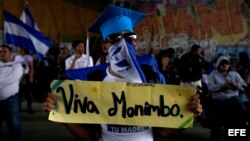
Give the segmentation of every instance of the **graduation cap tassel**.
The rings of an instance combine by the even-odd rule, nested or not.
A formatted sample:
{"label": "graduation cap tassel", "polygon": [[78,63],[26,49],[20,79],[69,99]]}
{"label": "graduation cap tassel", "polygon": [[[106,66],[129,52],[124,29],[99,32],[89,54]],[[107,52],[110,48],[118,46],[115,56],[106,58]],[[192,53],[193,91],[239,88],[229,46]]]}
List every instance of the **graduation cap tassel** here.
{"label": "graduation cap tassel", "polygon": [[89,55],[90,57],[89,48],[89,33],[87,32],[86,45],[86,50],[87,60],[87,64],[89,64]]}

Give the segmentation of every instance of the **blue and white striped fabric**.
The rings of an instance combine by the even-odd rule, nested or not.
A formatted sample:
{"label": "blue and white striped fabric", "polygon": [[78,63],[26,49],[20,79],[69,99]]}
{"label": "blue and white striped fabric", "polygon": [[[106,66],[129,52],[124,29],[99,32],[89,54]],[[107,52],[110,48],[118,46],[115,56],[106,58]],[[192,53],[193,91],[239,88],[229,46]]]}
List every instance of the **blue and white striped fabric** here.
{"label": "blue and white striped fabric", "polygon": [[142,70],[141,69],[138,62],[136,57],[136,53],[135,46],[126,42],[125,39],[122,39],[121,41],[115,44],[111,47],[110,47],[108,52],[109,57],[110,65],[113,71],[117,74],[118,74],[124,78],[128,79],[126,80],[132,80],[128,82],[145,83],[147,82]]}
{"label": "blue and white striped fabric", "polygon": [[22,22],[22,21],[10,13],[6,11],[4,11],[4,31],[5,43],[8,44],[13,45],[17,47],[21,47],[29,50],[33,52],[33,53],[37,53],[40,57],[42,57],[46,54],[48,50],[51,46],[52,45],[52,41],[48,38],[46,37],[40,32]]}
{"label": "blue and white striped fabric", "polygon": [[[95,71],[99,73],[99,75],[95,77],[100,77],[102,78],[97,78],[102,80],[107,74],[106,75],[106,70],[110,65],[111,64],[105,63],[100,65],[95,66],[82,68],[78,69],[72,69],[66,70],[66,74],[68,79],[77,80],[88,80],[89,76],[92,72],[96,72]],[[93,80],[96,81],[98,80]],[[93,81],[92,79],[91,81]]]}
{"label": "blue and white striped fabric", "polygon": [[156,73],[158,77],[160,85],[161,84],[166,84],[166,81],[162,73],[159,71],[157,63],[155,58],[151,55],[143,55],[141,56],[137,56],[137,60],[139,64],[140,65],[145,64],[151,66],[152,66]]}
{"label": "blue and white striped fabric", "polygon": [[37,25],[30,12],[27,6],[27,4],[24,9],[20,18],[21,21],[27,25],[28,25],[32,28],[38,31],[40,31]]}

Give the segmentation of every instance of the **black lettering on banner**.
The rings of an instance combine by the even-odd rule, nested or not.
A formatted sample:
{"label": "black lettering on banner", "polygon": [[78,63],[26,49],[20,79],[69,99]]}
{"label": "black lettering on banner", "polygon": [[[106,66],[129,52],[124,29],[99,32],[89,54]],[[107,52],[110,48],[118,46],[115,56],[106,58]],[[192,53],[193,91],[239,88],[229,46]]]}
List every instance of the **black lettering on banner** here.
{"label": "black lettering on banner", "polygon": [[154,112],[158,111],[157,112],[157,115],[160,116],[161,116],[161,114],[160,107],[158,106],[154,106],[156,105],[149,104],[148,106],[149,110],[147,111],[149,111],[149,115],[151,115],[151,111]]}
{"label": "black lettering on banner", "polygon": [[143,110],[144,112],[143,107],[142,105],[135,105],[135,116],[138,116],[140,112],[140,116],[143,116],[144,114]]}
{"label": "black lettering on banner", "polygon": [[135,114],[135,109],[133,107],[129,107],[127,110],[127,113],[128,117],[133,117]]}
{"label": "black lettering on banner", "polygon": [[70,114],[70,110],[72,105],[73,99],[73,97],[74,93],[72,84],[69,85],[70,94],[69,101],[67,101],[66,95],[63,87],[58,87],[56,90],[57,93],[61,93],[62,95],[63,100],[66,112],[66,114]]}
{"label": "black lettering on banner", "polygon": [[[178,104],[174,104],[173,106],[172,104],[171,111],[171,115],[174,116],[178,116],[180,113],[180,108]],[[176,110],[175,112],[174,114],[174,110]]]}
{"label": "black lettering on banner", "polygon": [[94,113],[98,114],[100,113],[93,101],[88,101],[88,98],[86,97],[85,96],[83,101],[82,103],[80,99],[77,99],[78,97],[77,93],[75,96],[74,105],[74,112],[77,113],[78,113],[78,107],[80,107],[82,113],[86,113],[87,110],[89,112],[92,113],[96,112]]}
{"label": "black lettering on banner", "polygon": [[[78,104],[80,108],[82,113],[86,113],[86,111],[85,104],[83,104],[82,106],[81,101],[82,100],[78,99],[78,95],[76,94],[75,93],[74,106],[74,112],[77,113],[78,111],[78,106],[77,106]],[[85,99],[84,97],[84,102],[82,103],[85,103]]]}
{"label": "black lettering on banner", "polygon": [[124,103],[123,104],[122,109],[122,114],[123,118],[126,118],[126,103],[125,92],[123,91],[122,90],[120,99],[118,98],[114,92],[112,92],[113,101],[114,107],[109,109],[108,112],[109,116],[115,116],[117,113],[118,108],[117,105],[118,107],[117,103],[120,104]]}
{"label": "black lettering on banner", "polygon": [[150,114],[151,112],[150,113],[149,103],[147,102],[145,102],[144,108],[145,106],[144,111],[144,115],[148,116],[152,115]]}
{"label": "black lettering on banner", "polygon": [[151,116],[152,113],[157,112],[157,115],[160,116],[164,117],[173,116],[175,117],[179,115],[180,113],[180,108],[178,104],[174,104],[171,106],[165,105],[164,100],[164,96],[162,95],[160,95],[159,100],[159,105],[153,105],[146,101],[143,108],[143,105],[138,105],[138,104],[133,107],[127,107],[125,93],[123,90],[121,93],[120,99],[113,91],[112,94],[113,100],[113,104],[114,106],[108,110],[109,117],[110,116],[114,116],[117,114],[118,110],[118,105],[121,105],[122,107],[122,111],[121,111],[123,119],[124,118],[128,117],[131,118],[135,116]]}
{"label": "black lettering on banner", "polygon": [[[89,98],[85,97],[84,98],[82,102],[81,103],[81,99],[79,99],[78,94],[74,94],[74,92],[72,84],[69,84],[70,95],[69,100],[68,102],[66,96],[65,91],[63,88],[64,87],[58,87],[56,90],[57,93],[59,93],[61,92],[65,108],[66,112],[66,114],[70,114],[71,106],[72,108],[72,104],[74,101],[74,105],[73,109],[74,113],[78,113],[78,108],[80,107],[82,113],[86,113],[87,112],[99,114],[100,113],[97,107],[93,101],[87,99]],[[72,99],[75,98],[74,100]]]}
{"label": "black lettering on banner", "polygon": [[[174,116],[174,117],[179,115],[180,113],[180,109],[179,105],[175,104],[171,106],[173,107],[165,106],[164,102],[164,98],[162,94],[160,97],[160,108],[161,110],[160,115],[164,117],[168,117],[169,115]],[[176,111],[176,113],[172,113],[174,112],[175,109]]]}

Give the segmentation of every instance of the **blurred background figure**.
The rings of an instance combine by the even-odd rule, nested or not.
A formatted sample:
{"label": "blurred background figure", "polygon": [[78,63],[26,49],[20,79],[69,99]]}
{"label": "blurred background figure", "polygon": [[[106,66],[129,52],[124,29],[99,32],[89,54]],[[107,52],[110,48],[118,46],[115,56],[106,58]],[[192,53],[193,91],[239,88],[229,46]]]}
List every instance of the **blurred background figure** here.
{"label": "blurred background figure", "polygon": [[105,44],[101,44],[100,47],[99,52],[100,50],[100,56],[96,62],[95,64],[96,66],[102,64],[110,62],[108,60],[108,50],[106,45]]}
{"label": "blurred background figure", "polygon": [[[23,69],[21,65],[22,64],[15,63],[13,62],[12,57],[12,48],[6,45],[2,45],[0,48],[1,48],[0,57],[1,57],[0,66],[0,129],[1,129],[4,119],[7,123],[10,135],[10,140],[13,141],[23,141],[22,129],[21,124],[19,112],[19,100],[18,98],[19,82],[23,73]],[[2,139],[1,130],[0,131],[0,141],[4,140]]]}
{"label": "blurred background figure", "polygon": [[223,56],[220,56],[217,61],[215,66],[217,66],[215,70],[209,74],[207,82],[208,89],[211,91],[212,95],[212,119],[211,140],[216,141],[220,141],[222,136],[223,136],[223,128],[230,128],[226,126],[232,125],[231,126],[231,128],[238,128],[240,129],[245,127],[244,126],[247,117],[246,112],[246,108],[242,100],[239,95],[239,91],[244,91],[247,85],[245,82],[237,72],[233,70],[232,69],[230,65],[230,61],[227,57]]}
{"label": "blurred background figure", "polygon": [[180,78],[180,84],[183,85],[191,85],[197,87],[202,88],[202,81],[201,81],[203,76],[204,68],[208,68],[207,66],[209,65],[207,61],[203,58],[201,46],[195,44],[191,47],[191,51],[190,52],[183,55],[180,59],[178,63],[178,70]]}
{"label": "blurred background figure", "polygon": [[65,62],[68,57],[70,57],[70,53],[68,48],[66,46],[62,46],[60,49],[60,53],[57,59],[57,63],[58,75],[58,79],[59,79],[63,80],[67,78],[66,76],[65,69],[66,71]]}
{"label": "blurred background figure", "polygon": [[157,60],[160,50],[160,48],[157,42],[156,41],[152,41],[149,53],[150,54],[156,58],[156,60]]}
{"label": "blurred background figure", "polygon": [[42,60],[38,62],[36,73],[36,87],[34,92],[38,100],[39,101],[41,102],[45,100],[45,98],[50,90],[50,82],[51,84],[52,80],[57,79],[58,75],[57,61],[56,56],[53,51],[53,48],[50,48]]}
{"label": "blurred background figure", "polygon": [[245,81],[246,82],[248,82],[247,77],[248,77],[248,73],[250,68],[250,62],[248,54],[245,52],[240,52],[239,55],[239,60],[237,64],[236,63],[236,68],[235,68],[236,70]]}
{"label": "blurred background figure", "polygon": [[81,40],[74,40],[72,44],[72,46],[75,52],[74,53],[71,57],[67,58],[65,62],[66,70],[72,69],[76,69],[88,67],[93,66],[93,59],[92,57],[85,54],[85,49],[84,42]]}
{"label": "blurred background figure", "polygon": [[24,96],[26,100],[27,104],[27,110],[29,113],[33,113],[32,106],[32,100],[31,89],[32,85],[34,78],[33,80],[34,74],[33,59],[31,55],[30,55],[28,50],[23,48],[19,48],[17,49],[18,53],[15,57],[14,60],[15,63],[20,63],[22,65],[23,69],[23,77],[20,82],[19,96],[20,100],[20,110],[21,108],[22,96]]}
{"label": "blurred background figure", "polygon": [[171,84],[178,85],[180,84],[179,76],[177,70],[177,58],[175,58],[175,50],[172,48],[167,48],[169,49],[161,50],[158,57],[158,66],[160,71],[163,75],[165,79],[167,82],[167,84]]}

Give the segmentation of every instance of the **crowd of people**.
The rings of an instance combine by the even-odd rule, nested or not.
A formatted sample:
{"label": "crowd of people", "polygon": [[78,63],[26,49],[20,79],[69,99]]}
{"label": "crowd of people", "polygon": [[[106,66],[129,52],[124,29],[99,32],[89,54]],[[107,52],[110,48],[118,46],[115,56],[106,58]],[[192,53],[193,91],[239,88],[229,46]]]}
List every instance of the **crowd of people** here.
{"label": "crowd of people", "polygon": [[[23,100],[24,95],[27,105],[27,109],[30,114],[34,112],[32,109],[32,101],[35,97],[37,101],[44,102],[44,111],[50,111],[55,107],[56,101],[54,95],[50,91],[50,84],[53,79],[67,79],[66,71],[73,69],[77,69],[95,66],[105,63],[111,64],[107,69],[105,77],[103,81],[116,82],[137,82],[142,83],[144,79],[133,77],[131,79],[125,71],[117,71],[117,60],[136,57],[135,51],[137,44],[137,37],[133,28],[145,15],[131,10],[111,6],[98,18],[88,31],[92,32],[101,33],[104,41],[101,46],[102,54],[99,59],[95,63],[92,57],[85,54],[85,46],[83,40],[76,40],[72,42],[72,47],[75,53],[70,55],[68,47],[54,47],[50,48],[43,60],[36,60],[23,48],[18,48],[18,55],[12,56],[12,48],[6,45],[2,45],[1,49],[0,78],[0,125],[3,120],[7,120],[10,133],[14,140],[22,140],[22,133],[20,125],[19,110],[21,109],[20,104]],[[248,74],[250,70],[250,66],[248,54],[244,53],[240,53],[238,63],[232,64],[229,57],[221,55],[213,62],[207,62],[203,57],[203,52],[201,47],[196,44],[191,47],[191,51],[181,56],[176,56],[174,48],[168,48],[160,51],[159,54],[149,54],[154,63],[148,66],[143,65],[139,65],[146,78],[147,83],[162,83],[177,85],[190,85],[196,87],[198,91],[190,100],[189,109],[199,116],[207,110],[211,113],[211,119],[213,123],[211,126],[211,138],[213,141],[220,140],[222,132],[221,128],[224,124],[224,120],[233,120],[239,125],[244,124],[239,122],[239,117],[247,122],[248,113],[246,105],[242,99],[242,95],[248,95],[247,91],[248,85]],[[113,133],[108,130],[112,125],[104,125],[64,124],[74,136],[82,140],[94,140],[98,137],[98,140],[105,141],[127,140],[134,141],[134,140],[153,141],[155,132],[161,135],[167,135],[179,132],[175,129],[159,128],[154,128],[148,127],[143,131],[132,133]],[[120,53],[112,54],[117,48],[119,44],[125,44],[128,50],[122,48]],[[109,16],[102,16],[109,13],[113,10],[120,14]],[[134,13],[133,18],[125,14],[129,12]],[[133,59],[131,59],[134,66],[139,64]],[[211,97],[211,103],[203,105],[209,100]],[[134,15],[139,14],[140,18],[136,19]],[[97,137],[95,129],[99,129]],[[228,106],[231,107],[229,111]],[[229,117],[233,119],[226,119]],[[120,56],[116,55],[123,54]]]}

